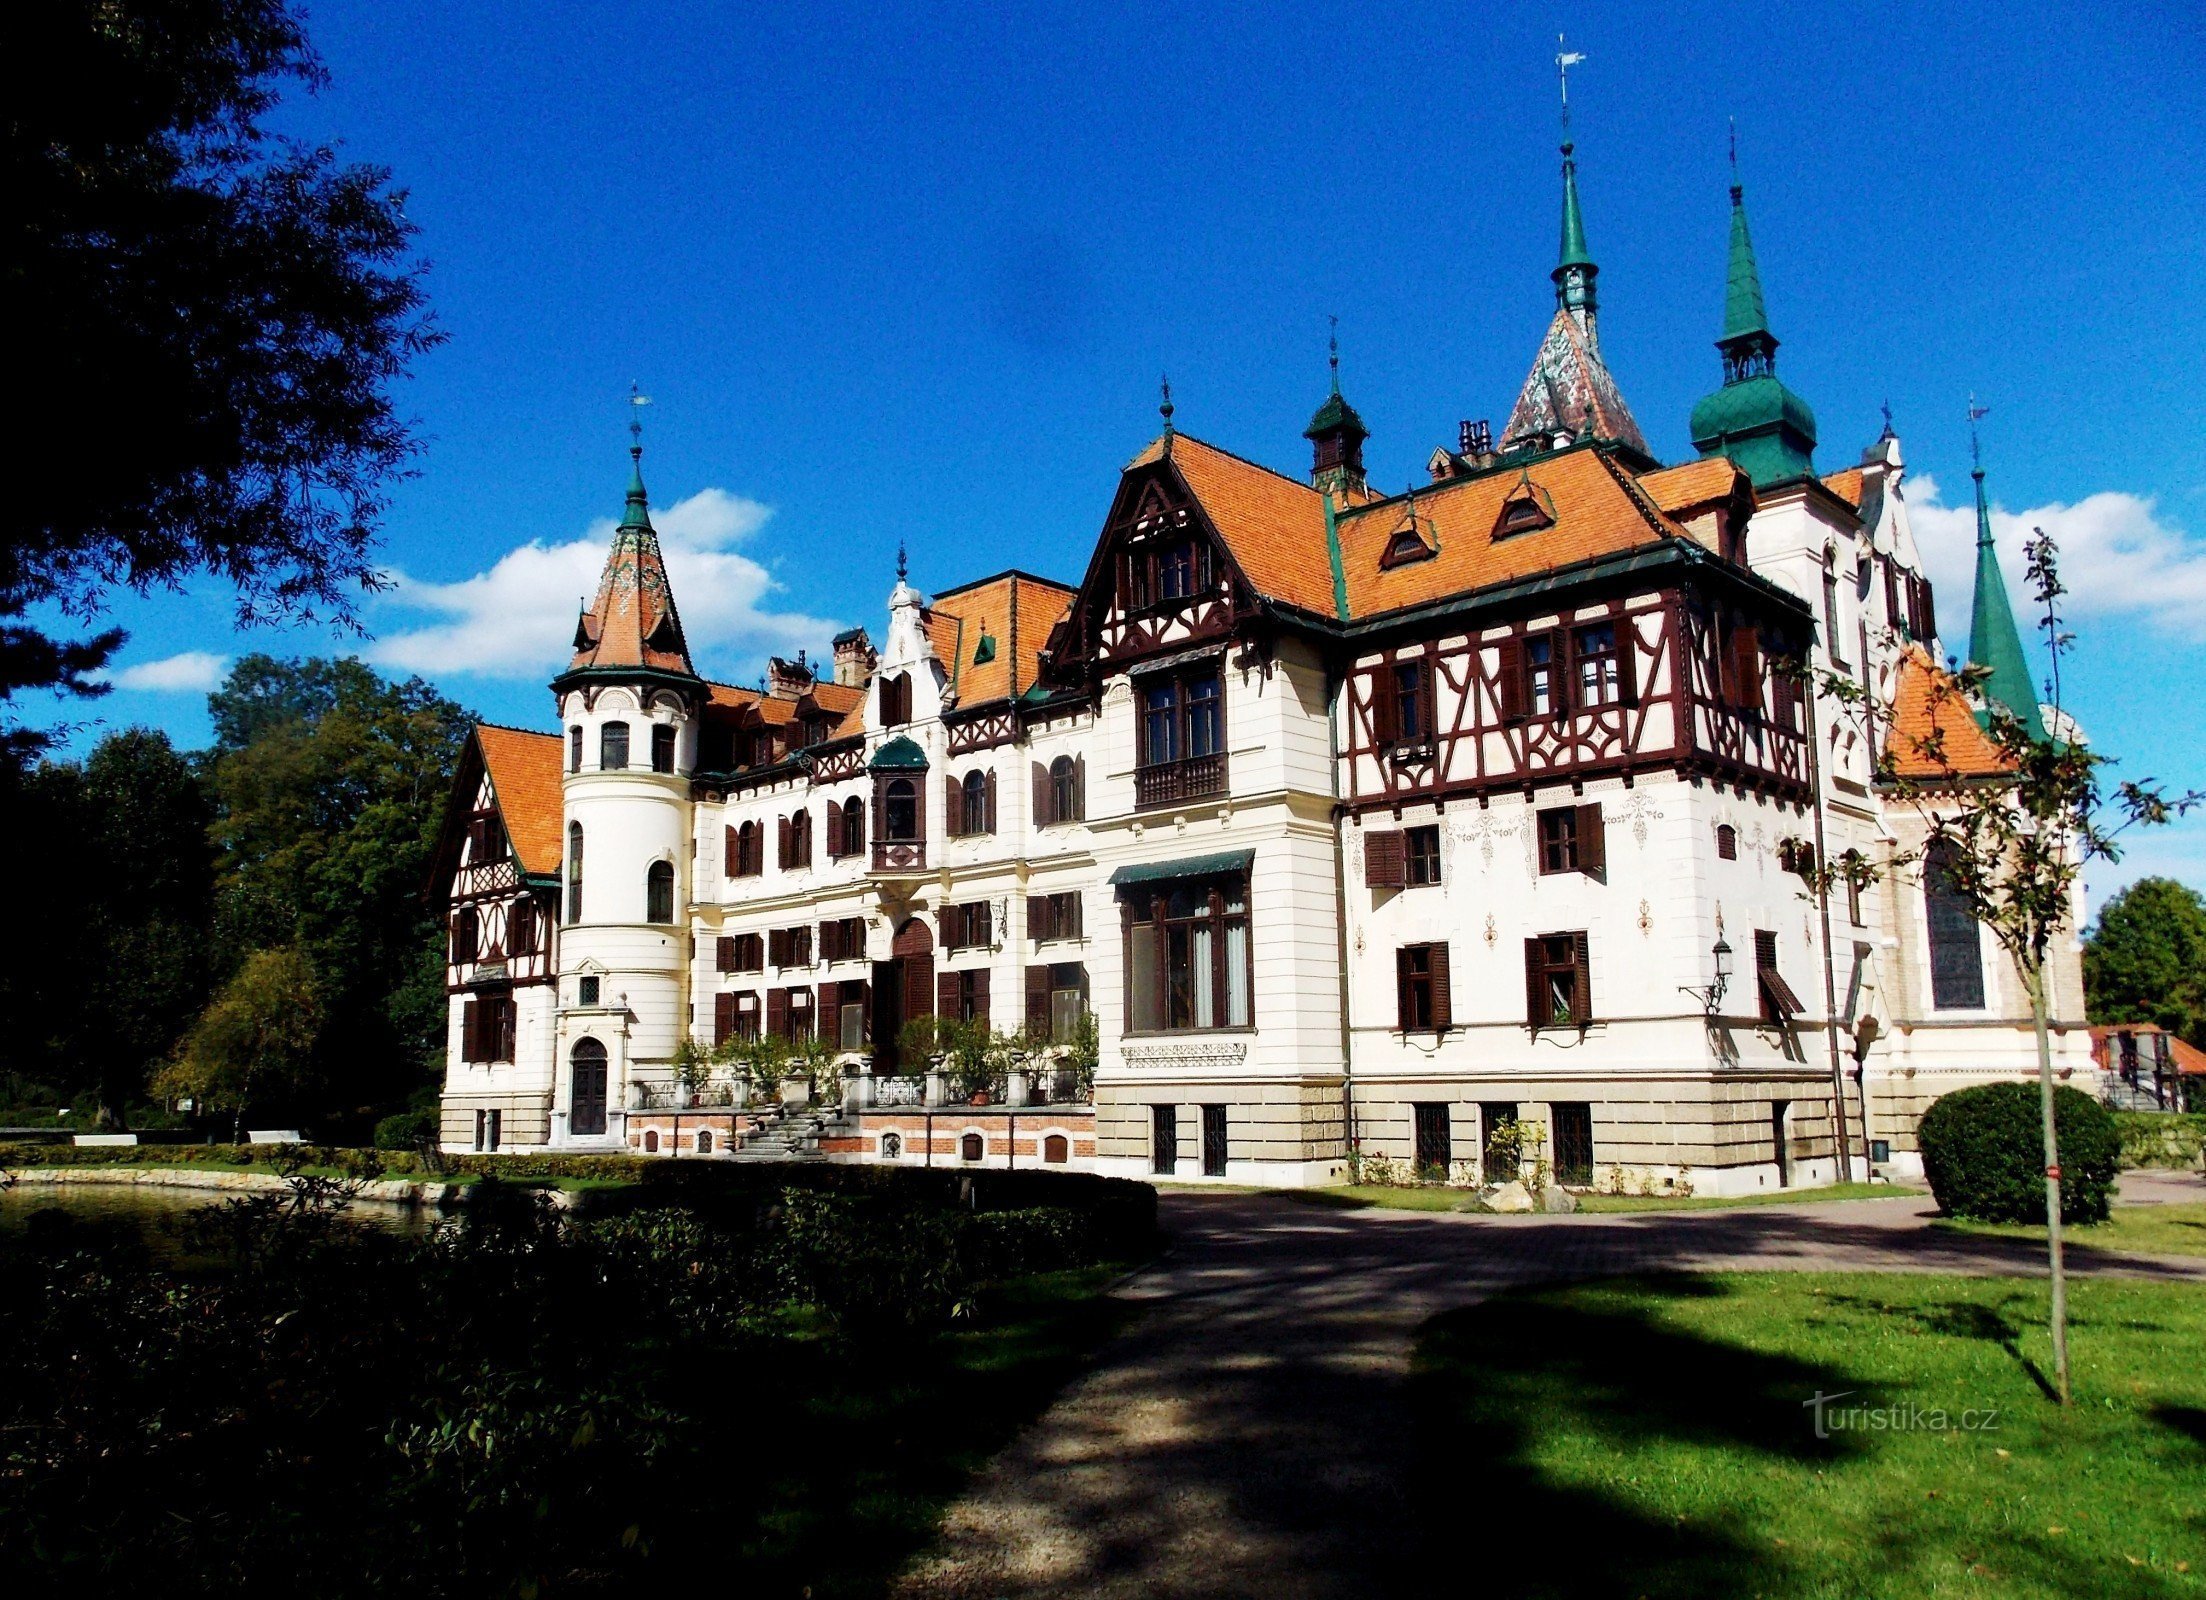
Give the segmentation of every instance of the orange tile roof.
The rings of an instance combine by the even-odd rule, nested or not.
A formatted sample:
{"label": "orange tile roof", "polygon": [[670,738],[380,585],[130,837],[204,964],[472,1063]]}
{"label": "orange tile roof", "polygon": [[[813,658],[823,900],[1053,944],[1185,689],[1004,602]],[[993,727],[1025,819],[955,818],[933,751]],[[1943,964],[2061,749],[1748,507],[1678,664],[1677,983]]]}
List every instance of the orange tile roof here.
{"label": "orange tile roof", "polygon": [[[953,647],[963,652],[962,660],[944,662],[953,669],[960,705],[979,705],[1031,689],[1039,673],[1039,655],[1054,625],[1068,613],[1076,592],[1070,587],[1019,572],[1010,572],[936,597],[932,615],[964,623]],[[994,655],[986,663],[974,660],[984,635],[995,640]],[[1010,625],[1016,613],[1015,637]]]}
{"label": "orange tile roof", "polygon": [[1639,486],[1659,510],[1669,516],[1690,508],[1723,502],[1732,495],[1739,479],[1745,476],[1729,458],[1718,455],[1645,474],[1638,479]]}
{"label": "orange tile roof", "polygon": [[647,521],[623,523],[614,536],[594,604],[581,616],[569,670],[614,667],[637,667],[694,676],[658,537]]}
{"label": "orange tile roof", "polygon": [[2206,1075],[2206,1051],[2202,1051],[2179,1037],[2170,1036],[2169,1045],[2173,1062],[2180,1073]]}
{"label": "orange tile roof", "polygon": [[1863,473],[1858,466],[1830,474],[1820,479],[1824,486],[1852,507],[1859,509],[1863,496]]}
{"label": "orange tile roof", "polygon": [[[1446,481],[1416,494],[1413,505],[1423,539],[1439,546],[1435,556],[1382,570],[1381,554],[1408,522],[1411,503],[1402,497],[1368,509],[1352,508],[1339,516],[1338,527],[1352,618],[1358,619],[1440,599],[1682,535],[1682,530],[1656,509],[1625,472],[1597,449],[1580,446],[1516,470]],[[1527,478],[1553,509],[1552,525],[1498,539],[1493,535],[1503,504]]]}
{"label": "orange tile roof", "polygon": [[504,825],[525,875],[557,875],[562,857],[562,736],[479,724],[474,732]]}
{"label": "orange tile roof", "polygon": [[[1910,645],[1900,663],[1887,746],[1899,776],[1917,780],[1994,776],[2010,769],[2000,750],[1977,722],[1966,697],[1954,679],[1934,662],[1920,645]],[[1931,749],[1934,733],[1941,737]]]}
{"label": "orange tile roof", "polygon": [[1265,596],[1328,617],[1336,615],[1330,560],[1325,533],[1323,497],[1311,486],[1240,458],[1182,432],[1154,441],[1129,467],[1129,471],[1160,459],[1169,441],[1172,462],[1251,583]]}

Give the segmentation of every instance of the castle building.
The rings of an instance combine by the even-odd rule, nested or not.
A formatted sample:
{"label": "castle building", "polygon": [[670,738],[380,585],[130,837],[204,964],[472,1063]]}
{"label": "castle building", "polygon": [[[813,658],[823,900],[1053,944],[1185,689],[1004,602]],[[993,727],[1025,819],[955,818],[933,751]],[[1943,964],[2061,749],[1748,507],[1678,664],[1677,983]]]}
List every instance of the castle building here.
{"label": "castle building", "polygon": [[[1734,184],[1718,386],[1692,410],[1693,462],[1656,461],[1602,356],[1574,149],[1566,142],[1555,312],[1501,435],[1467,423],[1413,492],[1378,493],[1362,467],[1367,427],[1335,383],[1309,425],[1310,475],[1284,475],[1164,424],[1121,471],[1085,572],[1067,584],[1015,570],[924,596],[900,563],[878,652],[864,629],[835,638],[831,666],[775,660],[758,690],[708,682],[693,667],[637,464],[600,587],[553,687],[559,733],[480,728],[464,756],[436,882],[449,895],[451,1035],[442,1127],[446,1146],[1042,1166],[1291,1186],[1339,1180],[1355,1158],[1491,1182],[1540,1161],[1563,1183],[1732,1192],[1833,1181],[1871,1158],[1906,1171],[1922,1107],[1955,1086],[2036,1071],[2028,1003],[2016,975],[1920,853],[1925,805],[2000,772],[1998,753],[1948,682],[1890,423],[1852,466],[1819,473],[1814,413],[1781,379],[1741,188]],[[1986,692],[2037,717],[1991,541],[1978,472],[1981,556],[1972,640],[1999,655]],[[2051,973],[2057,1068],[2093,1074],[2074,942]],[[809,1044],[818,1100],[798,1116],[764,1090],[760,1039]],[[936,1016],[1017,1038],[949,1060],[913,1024]],[[1879,776],[1882,749],[1925,789],[1902,800]],[[1806,667],[1863,685],[1865,717]]]}

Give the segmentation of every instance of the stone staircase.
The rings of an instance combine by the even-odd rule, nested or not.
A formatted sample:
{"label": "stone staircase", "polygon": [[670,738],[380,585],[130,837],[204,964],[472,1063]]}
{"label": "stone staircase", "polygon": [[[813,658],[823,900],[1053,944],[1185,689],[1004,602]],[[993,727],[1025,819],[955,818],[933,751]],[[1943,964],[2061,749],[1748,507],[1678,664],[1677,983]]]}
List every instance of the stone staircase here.
{"label": "stone staircase", "polygon": [[779,1108],[746,1115],[740,1126],[739,1143],[730,1158],[736,1160],[775,1161],[820,1159],[821,1139],[840,1127],[845,1119],[840,1111],[829,1108],[809,1107],[801,1108]]}

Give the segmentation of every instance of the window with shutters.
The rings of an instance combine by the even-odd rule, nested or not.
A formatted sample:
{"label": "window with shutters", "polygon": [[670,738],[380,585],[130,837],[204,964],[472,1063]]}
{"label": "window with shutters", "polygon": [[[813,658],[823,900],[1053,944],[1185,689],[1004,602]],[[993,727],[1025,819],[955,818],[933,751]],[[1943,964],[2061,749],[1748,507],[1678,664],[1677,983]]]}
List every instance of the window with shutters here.
{"label": "window with shutters", "polygon": [[746,933],[722,939],[719,943],[727,949],[729,965],[724,969],[731,972],[753,972],[762,970],[764,963],[764,942],[758,933]]}
{"label": "window with shutters", "polygon": [[1404,851],[1404,881],[1406,886],[1435,886],[1441,882],[1440,830],[1437,824],[1409,828],[1403,831]]}
{"label": "window with shutters", "polygon": [[1578,812],[1575,806],[1544,809],[1538,812],[1538,830],[1541,873],[1547,875],[1579,871]]}
{"label": "window with shutters", "polygon": [[486,991],[464,1002],[462,1018],[462,1059],[480,1063],[509,1063],[514,1060],[517,1030],[517,1005],[509,993]]}
{"label": "window with shutters", "polygon": [[754,1041],[761,1036],[762,1028],[761,996],[755,992],[739,992],[733,996],[733,1037],[739,1040]]}
{"label": "window with shutters", "polygon": [[771,964],[778,968],[808,967],[812,965],[812,930],[810,926],[769,930],[767,937],[767,953]]}
{"label": "window with shutters", "polygon": [[503,831],[494,811],[479,811],[471,816],[467,825],[464,860],[467,865],[478,865],[503,858],[505,854]]}
{"label": "window with shutters", "polygon": [[476,960],[479,947],[479,915],[473,907],[464,907],[453,916],[451,927],[451,959],[456,964],[466,964]]}
{"label": "window with shutters", "polygon": [[539,935],[539,909],[533,901],[523,900],[514,903],[508,912],[507,949],[509,954],[516,957],[533,955],[537,952]]}
{"label": "window with shutters", "polygon": [[604,724],[601,729],[600,770],[625,770],[629,764],[629,725],[625,722],[615,721]]}
{"label": "window with shutters", "polygon": [[651,746],[651,767],[654,772],[671,774],[675,771],[677,731],[672,725],[655,723],[652,727]]}
{"label": "window with shutters", "polygon": [[880,689],[880,712],[882,727],[893,727],[908,723],[912,716],[912,687],[909,675],[900,673],[890,675],[882,679]]}
{"label": "window with shutters", "polygon": [[580,822],[572,822],[568,829],[566,904],[566,917],[569,923],[579,922],[582,915],[584,832]]}
{"label": "window with shutters", "polygon": [[1731,626],[1723,636],[1724,653],[1723,677],[1728,699],[1732,705],[1751,716],[1759,715],[1763,709],[1762,662],[1758,630],[1750,623],[1740,622]]}
{"label": "window with shutters", "polygon": [[1037,767],[1036,818],[1038,826],[1050,826],[1084,820],[1083,763],[1068,755],[1061,755],[1053,759],[1046,771]]}
{"label": "window with shutters", "polygon": [[1801,1003],[1778,970],[1778,936],[1773,930],[1755,930],[1756,972],[1761,1021],[1782,1026],[1803,1011]]}
{"label": "window with shutters", "polygon": [[797,870],[808,868],[812,861],[811,815],[809,810],[802,810],[777,820],[778,862],[782,870]]}
{"label": "window with shutters", "polygon": [[1404,1032],[1431,1032],[1444,1030],[1453,1024],[1447,946],[1441,943],[1406,945],[1397,949],[1398,1029]]}
{"label": "window with shutters", "polygon": [[992,943],[992,909],[986,901],[944,906],[940,919],[944,946],[950,949],[982,947]]}
{"label": "window with shutters", "polygon": [[866,955],[866,922],[861,916],[823,921],[819,928],[819,947],[822,960],[829,963],[863,960]]}
{"label": "window with shutters", "polygon": [[1980,930],[1970,901],[1956,881],[1954,872],[1963,860],[1959,846],[1943,839],[1932,844],[1923,863],[1933,1007],[1940,1010],[1970,1010],[1983,1008],[1985,1001]]}
{"label": "window with shutters", "polygon": [[1211,879],[1186,879],[1162,885],[1129,885],[1124,898],[1127,1028],[1136,1033],[1196,1031],[1250,1027],[1252,969],[1246,875],[1238,873]]}
{"label": "window with shutters", "polygon": [[1525,714],[1536,717],[1556,716],[1565,708],[1555,634],[1540,634],[1526,637],[1522,644]]}
{"label": "window with shutters", "polygon": [[864,806],[860,799],[853,797],[839,806],[830,802],[827,812],[828,824],[827,831],[829,856],[840,859],[862,854],[864,849]]}
{"label": "window with shutters", "polygon": [[729,833],[727,873],[734,878],[760,875],[763,864],[763,828],[757,821],[746,821]]}
{"label": "window with shutters", "polygon": [[813,991],[808,987],[788,989],[786,1035],[790,1040],[800,1042],[814,1036],[816,1020]]}
{"label": "window with shutters", "polygon": [[1076,939],[1082,936],[1082,902],[1079,893],[1069,891],[1031,897],[1028,903],[1030,937],[1036,942]]}
{"label": "window with shutters", "polygon": [[1577,629],[1572,640],[1576,674],[1575,703],[1583,709],[1629,702],[1630,698],[1628,663],[1619,648],[1617,628],[1610,622]]}
{"label": "window with shutters", "polygon": [[1406,853],[1404,836],[1401,830],[1374,830],[1366,835],[1364,843],[1364,867],[1366,884],[1373,888],[1398,888],[1406,885]]}
{"label": "window with shutters", "polygon": [[1589,944],[1586,933],[1581,931],[1537,936],[1525,941],[1528,1021],[1535,1032],[1545,1028],[1582,1026],[1591,1021]]}
{"label": "window with shutters", "polygon": [[985,967],[944,972],[938,975],[938,1012],[964,1023],[987,1024],[990,1020],[990,972]]}
{"label": "window with shutters", "polygon": [[1025,970],[1025,1002],[1023,1024],[1032,1039],[1057,1044],[1073,1043],[1082,1017],[1087,1011],[1088,980],[1085,967],[1079,963],[1031,963]]}
{"label": "window with shutters", "polygon": [[996,831],[994,773],[976,769],[966,774],[962,781],[948,780],[946,799],[947,831],[953,836],[969,836],[991,834]]}
{"label": "window with shutters", "polygon": [[1718,825],[1715,831],[1717,852],[1719,859],[1728,860],[1736,860],[1738,856],[1737,837],[1736,828],[1728,823]]}
{"label": "window with shutters", "polygon": [[1387,670],[1387,685],[1392,707],[1385,717],[1389,736],[1387,742],[1397,749],[1422,749],[1430,746],[1434,736],[1431,673],[1427,660],[1395,661]]}

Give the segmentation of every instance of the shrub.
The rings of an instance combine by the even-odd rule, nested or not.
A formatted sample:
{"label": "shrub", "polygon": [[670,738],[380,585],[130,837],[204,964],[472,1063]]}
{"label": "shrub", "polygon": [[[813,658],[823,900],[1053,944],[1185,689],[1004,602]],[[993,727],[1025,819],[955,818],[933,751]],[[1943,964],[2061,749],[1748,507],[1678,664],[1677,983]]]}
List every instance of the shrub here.
{"label": "shrub", "polygon": [[2150,1167],[2197,1168],[2206,1154],[2206,1114],[2195,1113],[2187,1115],[2145,1112],[2114,1112],[2114,1121],[2121,1140],[2121,1164],[2125,1167]]}
{"label": "shrub", "polygon": [[374,1147],[380,1151],[411,1151],[435,1144],[440,1136],[440,1114],[432,1108],[401,1113],[381,1119],[375,1126],[373,1138]]}
{"label": "shrub", "polygon": [[[1918,1132],[1926,1178],[1941,1208],[1950,1215],[1980,1222],[2045,1222],[2043,1146],[2039,1087],[2017,1082],[1973,1086],[1939,1098],[1924,1115]],[[2073,1223],[2105,1221],[2121,1143],[2111,1115],[2091,1097],[2064,1085],[2055,1089],[2055,1119],[2062,1171],[2062,1221]]]}

